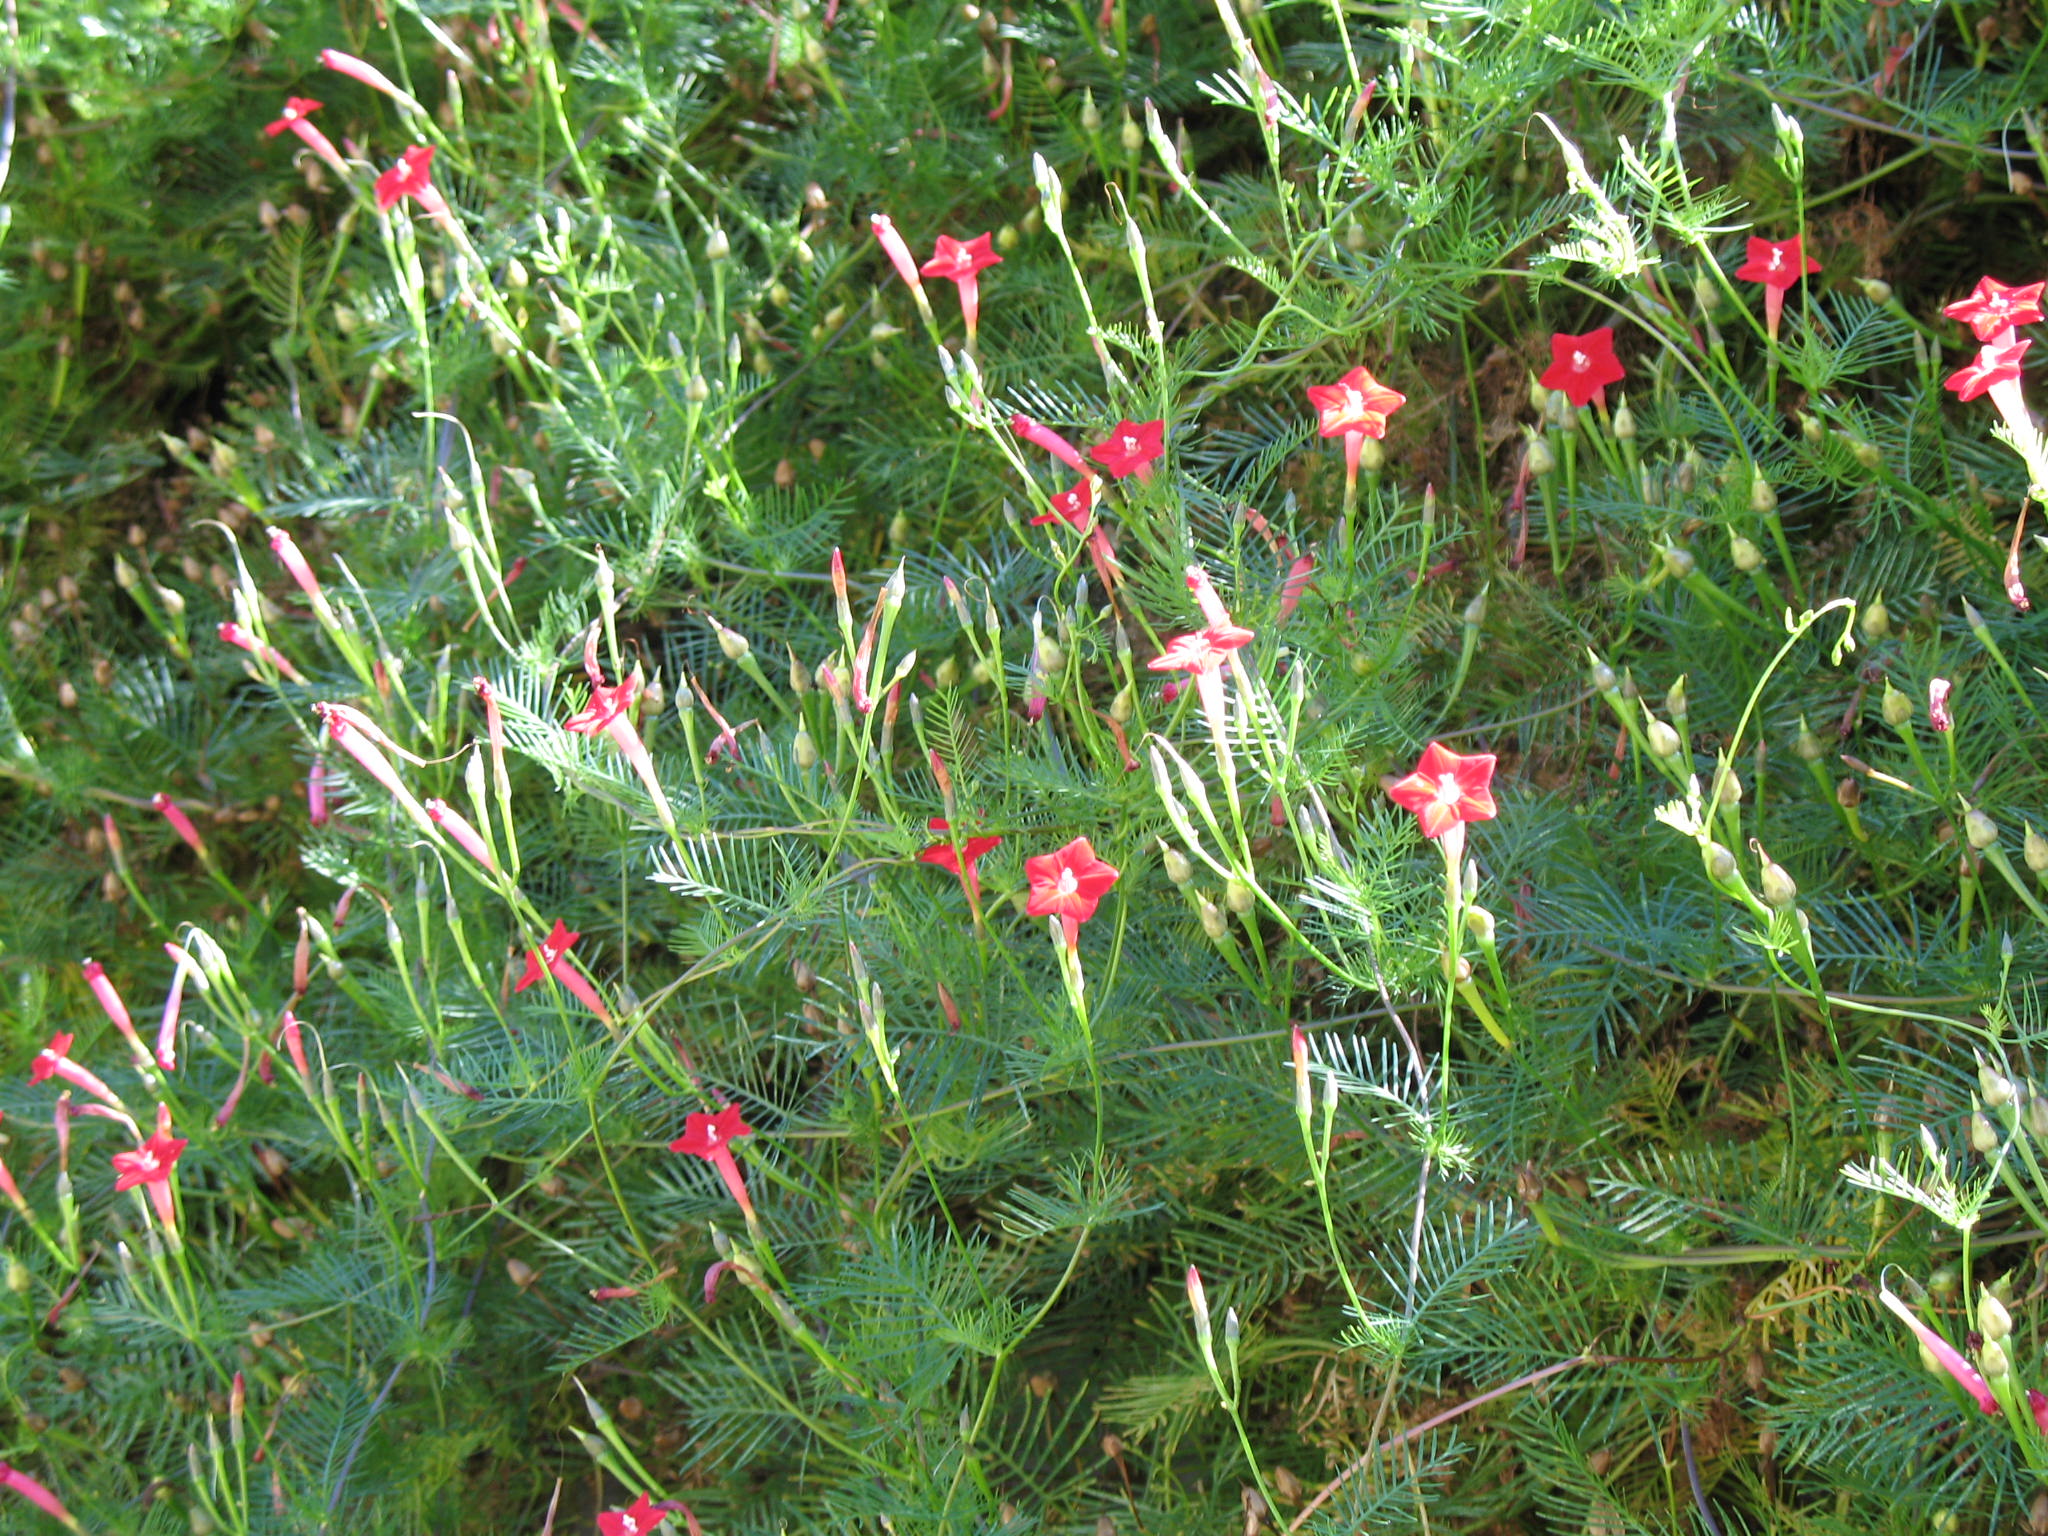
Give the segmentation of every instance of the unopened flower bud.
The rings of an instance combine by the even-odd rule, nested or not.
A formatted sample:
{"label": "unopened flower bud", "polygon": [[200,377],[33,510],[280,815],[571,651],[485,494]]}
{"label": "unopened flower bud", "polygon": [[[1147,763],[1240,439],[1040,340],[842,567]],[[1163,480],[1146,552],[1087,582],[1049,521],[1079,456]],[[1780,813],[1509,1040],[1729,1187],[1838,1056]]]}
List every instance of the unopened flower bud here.
{"label": "unopened flower bud", "polygon": [[2023,859],[2030,871],[2040,874],[2048,874],[2048,840],[2035,830],[2030,823],[2026,825],[2023,846]]}
{"label": "unopened flower bud", "polygon": [[1127,155],[1136,155],[1142,148],[1145,141],[1144,131],[1130,114],[1127,108],[1123,111],[1119,135],[1120,146]]}
{"label": "unopened flower bud", "polygon": [[1795,881],[1782,866],[1766,858],[1763,863],[1761,877],[1761,894],[1767,904],[1780,911],[1790,908],[1796,900],[1798,889]]}
{"label": "unopened flower bud", "polygon": [[1731,765],[1724,761],[1718,765],[1714,777],[1710,804],[1713,809],[1742,804],[1745,790],[1740,776]]}
{"label": "unopened flower bud", "polygon": [[1795,753],[1803,762],[1818,762],[1825,754],[1825,745],[1811,729],[1803,714],[1800,721],[1800,730],[1794,746]]}
{"label": "unopened flower bud", "polygon": [[1102,115],[1095,101],[1091,88],[1084,92],[1084,100],[1079,116],[1079,125],[1084,132],[1091,134],[1098,132],[1103,124]]}
{"label": "unopened flower bud", "polygon": [[1127,683],[1115,696],[1110,706],[1109,712],[1111,719],[1120,725],[1127,724],[1135,715],[1136,692],[1135,686]]}
{"label": "unopened flower bud", "polygon": [[1636,418],[1624,399],[1612,417],[1612,434],[1616,440],[1624,442],[1632,441],[1637,437],[1638,429]]}
{"label": "unopened flower bud", "polygon": [[710,387],[704,376],[699,372],[692,375],[684,388],[685,399],[691,404],[701,404],[708,400],[710,393]]}
{"label": "unopened flower bud", "polygon": [[1180,850],[1162,841],[1160,845],[1163,866],[1170,881],[1176,886],[1184,886],[1194,877],[1195,871],[1193,864]]}
{"label": "unopened flower bud", "polygon": [[714,227],[705,243],[705,255],[708,260],[715,262],[724,261],[730,254],[731,249],[729,240],[722,228]]}
{"label": "unopened flower bud", "polygon": [[807,771],[816,766],[819,760],[819,752],[815,742],[807,728],[800,726],[793,742],[793,756],[798,768]]}
{"label": "unopened flower bud", "polygon": [[1730,540],[1731,559],[1737,570],[1746,574],[1762,567],[1764,557],[1759,547],[1747,537],[1739,534],[1732,534]]}
{"label": "unopened flower bud", "polygon": [[1037,640],[1036,657],[1041,670],[1048,676],[1056,674],[1065,666],[1065,654],[1057,640],[1049,636],[1042,636]]}
{"label": "unopened flower bud", "polygon": [[2038,1140],[2048,1139],[2048,1096],[2044,1096],[2038,1089],[2030,1089],[2023,1116],[2024,1123],[2028,1134]]}
{"label": "unopened flower bud", "polygon": [[1892,628],[1891,617],[1880,593],[1864,610],[1859,624],[1866,638],[1873,641],[1883,638],[1891,633]]}
{"label": "unopened flower bud", "polygon": [[1992,1108],[2000,1108],[2011,1102],[2015,1095],[2015,1084],[2000,1073],[1993,1064],[1985,1060],[1981,1053],[1972,1052],[1976,1057],[1980,1093],[1985,1104]]}
{"label": "unopened flower bud", "polygon": [[1892,286],[1882,279],[1865,277],[1856,280],[1856,284],[1863,296],[1873,304],[1882,305],[1889,303],[1893,296]]}
{"label": "unopened flower bud", "polygon": [[1653,755],[1660,759],[1668,759],[1678,754],[1682,745],[1678,732],[1668,723],[1652,717],[1647,720],[1645,734],[1648,746]]}
{"label": "unopened flower bud", "polygon": [[1590,674],[1590,683],[1594,690],[1603,694],[1613,691],[1618,685],[1618,678],[1612,667],[1603,661],[1597,659],[1593,662]]}
{"label": "unopened flower bud", "polygon": [[1198,904],[1198,913],[1201,925],[1205,934],[1210,940],[1220,942],[1226,936],[1228,929],[1227,921],[1220,909],[1206,898],[1200,898]]}
{"label": "unopened flower bud", "polygon": [[1826,427],[1817,417],[1805,412],[1799,412],[1799,422],[1802,435],[1808,443],[1818,445],[1825,440],[1827,433]]}
{"label": "unopened flower bud", "polygon": [[1496,930],[1496,919],[1489,909],[1475,904],[1465,907],[1464,922],[1468,932],[1483,945],[1490,945],[1495,942]]}
{"label": "unopened flower bud", "polygon": [[1909,696],[1894,688],[1887,677],[1881,704],[1881,713],[1886,724],[1896,729],[1908,726],[1914,715],[1914,704]]}
{"label": "unopened flower bud", "polygon": [[1979,1110],[1973,1109],[1969,1122],[1969,1137],[1972,1148],[1981,1155],[1989,1155],[1997,1150],[1999,1143],[1997,1132],[1988,1117]]}
{"label": "unopened flower bud", "polygon": [[1750,511],[1760,516],[1765,516],[1775,511],[1778,506],[1778,496],[1769,481],[1758,472],[1752,478],[1749,500]]}
{"label": "unopened flower bud", "polygon": [[1999,829],[1993,820],[1980,810],[1972,809],[1965,814],[1964,825],[1966,839],[1973,850],[1982,851],[1995,845],[1999,839]]}
{"label": "unopened flower bud", "polygon": [[934,682],[940,689],[950,689],[959,685],[961,670],[955,657],[947,656],[939,662],[933,673]]}
{"label": "unopened flower bud", "polygon": [[1540,435],[1532,435],[1528,441],[1527,461],[1530,474],[1540,480],[1554,472],[1557,466],[1556,457],[1545,438]]}
{"label": "unopened flower bud", "polygon": [[1385,451],[1380,439],[1366,436],[1360,444],[1359,465],[1362,471],[1369,475],[1379,473],[1384,467],[1386,460]]}
{"label": "unopened flower bud", "polygon": [[750,642],[742,635],[707,616],[715,631],[720,649],[728,660],[737,663],[746,660],[752,652]]}
{"label": "unopened flower bud", "polygon": [[1249,915],[1256,908],[1256,898],[1252,887],[1244,881],[1232,876],[1226,883],[1225,894],[1225,904],[1232,913],[1241,916]]}

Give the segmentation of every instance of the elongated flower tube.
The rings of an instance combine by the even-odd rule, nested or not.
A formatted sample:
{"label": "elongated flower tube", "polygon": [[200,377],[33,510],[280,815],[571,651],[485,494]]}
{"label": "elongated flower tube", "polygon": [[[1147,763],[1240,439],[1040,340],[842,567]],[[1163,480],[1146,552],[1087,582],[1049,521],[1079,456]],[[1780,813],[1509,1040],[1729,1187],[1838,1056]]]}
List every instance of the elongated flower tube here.
{"label": "elongated flower tube", "polygon": [[308,1059],[304,1046],[302,1028],[292,1011],[287,1008],[282,1016],[278,1033],[296,1070],[304,1083],[310,1085],[312,1081]]}
{"label": "elongated flower tube", "polygon": [[392,743],[369,718],[349,706],[321,701],[313,707],[326,728],[329,738],[349,753],[366,772],[386,789],[414,823],[431,836],[437,829],[418,801],[404,785],[382,748]]}
{"label": "elongated flower tube", "polygon": [[1881,1286],[1879,1300],[1884,1306],[1906,1324],[1921,1345],[1973,1399],[1985,1414],[1995,1416],[2001,1412],[2000,1404],[1982,1375],[1938,1333],[1918,1318],[1906,1304],[1886,1287]]}
{"label": "elongated flower tube", "polygon": [[149,1050],[139,1037],[128,1011],[101,964],[92,958],[82,962],[82,973],[90,989],[111,1021],[127,1042],[139,1066],[146,1072],[154,1063]]}
{"label": "elongated flower tube", "polygon": [[543,972],[551,976],[603,1022],[610,1025],[612,1017],[593,985],[568,958],[568,951],[581,936],[557,919],[550,934],[538,948],[527,950],[525,971],[514,987],[514,991],[524,991],[540,982]]}
{"label": "elongated flower tube", "polygon": [[713,1165],[751,1227],[757,1220],[741,1172],[731,1149],[731,1142],[753,1133],[737,1105],[727,1104],[716,1113],[693,1112],[687,1116],[684,1133],[668,1145],[671,1152],[701,1157]]}
{"label": "elongated flower tube", "polygon": [[195,978],[203,992],[208,986],[206,979],[190,956],[178,945],[166,941],[164,948],[174,964],[174,973],[161,1018],[155,1050],[156,1061],[164,1071],[176,1070],[176,1042],[184,991],[188,974]]}
{"label": "elongated flower tube", "polygon": [[497,873],[497,865],[491,850],[476,828],[465,818],[441,799],[431,798],[424,802],[424,808],[429,818],[478,863],[493,873]]}
{"label": "elongated flower tube", "polygon": [[407,110],[425,116],[426,110],[422,104],[368,62],[336,49],[328,48],[321,51],[318,61],[325,67],[356,80],[385,95]]}
{"label": "elongated flower tube", "polygon": [[83,1529],[79,1522],[50,1490],[35,1479],[0,1460],[0,1486],[33,1504],[72,1531],[79,1532]]}
{"label": "elongated flower tube", "polygon": [[[0,1157],[0,1193],[24,1216],[29,1215],[29,1207],[4,1159]],[[4,1115],[0,1115],[0,1119],[4,1119]]]}
{"label": "elongated flower tube", "polygon": [[165,818],[179,838],[204,861],[208,856],[208,851],[201,835],[188,814],[174,802],[167,793],[159,791],[152,797],[151,804]]}
{"label": "elongated flower tube", "polygon": [[922,284],[917,261],[888,214],[876,213],[871,216],[871,229],[895,271],[910,289],[917,306],[928,322],[932,319],[929,301]]}
{"label": "elongated flower tube", "polygon": [[338,627],[338,621],[311,566],[288,532],[279,528],[271,528],[268,532],[269,545],[274,555],[306,597],[322,625],[330,629]]}
{"label": "elongated flower tube", "polygon": [[327,826],[330,817],[330,810],[327,795],[327,775],[324,755],[316,755],[309,767],[306,786],[309,826],[316,829]]}
{"label": "elongated flower tube", "polygon": [[1018,437],[1051,454],[1079,474],[1092,479],[1092,473],[1078,448],[1053,429],[1019,413],[1011,417],[1011,428]]}

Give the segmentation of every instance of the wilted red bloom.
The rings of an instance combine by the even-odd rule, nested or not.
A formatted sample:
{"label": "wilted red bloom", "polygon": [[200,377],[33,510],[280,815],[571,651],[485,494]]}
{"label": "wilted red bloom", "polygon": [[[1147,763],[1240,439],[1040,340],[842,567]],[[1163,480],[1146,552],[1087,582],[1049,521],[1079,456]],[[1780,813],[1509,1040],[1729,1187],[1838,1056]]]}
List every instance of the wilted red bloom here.
{"label": "wilted red bloom", "polygon": [[104,1103],[125,1113],[125,1107],[117,1094],[90,1069],[72,1060],[68,1055],[74,1040],[72,1033],[57,1033],[31,1062],[30,1084],[43,1082],[53,1076],[92,1095]]}
{"label": "wilted red bloom", "polygon": [[[957,849],[951,841],[943,841],[924,848],[917,857],[921,861],[955,872],[972,898],[978,898],[979,890],[977,864],[979,859],[1002,843],[1001,835],[983,835],[965,838]],[[932,817],[928,824],[928,830],[944,833],[950,830],[949,822],[944,817]]]}
{"label": "wilted red bloom", "polygon": [[756,1218],[730,1143],[754,1132],[745,1122],[737,1105],[727,1104],[715,1113],[693,1112],[687,1116],[684,1134],[669,1144],[669,1151],[699,1157],[712,1163],[750,1225]]}
{"label": "wilted red bloom", "polygon": [[1781,293],[1795,285],[1803,275],[1820,272],[1820,263],[1804,255],[1801,237],[1795,236],[1783,241],[1774,242],[1749,236],[1746,246],[1746,260],[1734,273],[1736,279],[1761,283]]}
{"label": "wilted red bloom", "polygon": [[2048,1395],[2037,1389],[2029,1388],[2026,1393],[2026,1398],[2029,1409],[2036,1423],[2038,1432],[2048,1435]]}
{"label": "wilted red bloom", "polygon": [[427,206],[429,193],[433,191],[430,178],[430,167],[435,151],[432,146],[416,145],[403,152],[397,164],[378,176],[374,185],[375,200],[380,211],[387,211],[406,197],[411,197]]}
{"label": "wilted red bloom", "polygon": [[1077,530],[1086,530],[1094,497],[1094,481],[1084,477],[1071,488],[1050,498],[1050,511],[1029,520],[1032,526],[1046,525],[1063,518]]}
{"label": "wilted red bloom", "polygon": [[609,685],[593,682],[589,701],[585,709],[564,722],[564,729],[591,736],[605,734],[612,721],[630,710],[640,684],[640,679],[637,672],[617,684]]}
{"label": "wilted red bloom", "polygon": [[2007,339],[1985,343],[1970,363],[1947,378],[1943,387],[1954,392],[1962,402],[1971,400],[1999,385],[2018,381],[2021,376],[2021,361],[2032,340],[2011,339],[2011,332],[2002,333]]}
{"label": "wilted red bloom", "polygon": [[525,972],[515,986],[514,991],[524,991],[538,983],[581,937],[580,933],[568,930],[563,922],[557,918],[550,934],[539,949],[527,951]]}
{"label": "wilted red bloom", "polygon": [[1937,677],[1930,680],[1929,689],[1929,714],[1931,727],[1938,732],[1944,732],[1953,728],[1953,720],[1948,701],[1952,690],[1951,680]]}
{"label": "wilted red bloom", "polygon": [[1415,771],[1387,791],[1396,804],[1417,813],[1422,835],[1433,840],[1460,823],[1495,818],[1498,810],[1488,788],[1497,761],[1493,754],[1458,755],[1436,742],[1429,743]]}
{"label": "wilted red bloom", "polygon": [[32,1061],[29,1080],[31,1084],[39,1083],[56,1074],[60,1063],[68,1060],[68,1054],[76,1036],[70,1033],[56,1033]]}
{"label": "wilted red bloom", "polygon": [[1981,278],[1970,296],[1943,307],[1943,315],[1969,325],[1979,342],[1991,340],[2001,332],[2022,324],[2040,322],[2044,317],[2040,300],[2047,284],[2040,282],[2012,288],[1988,276]]}
{"label": "wilted red bloom", "polygon": [[601,1512],[597,1517],[600,1536],[643,1536],[665,1522],[668,1512],[654,1508],[646,1495],[642,1494],[627,1510]]}
{"label": "wilted red bloom", "polygon": [[1551,337],[1552,363],[1538,380],[1545,388],[1562,391],[1574,406],[1582,407],[1597,400],[1604,406],[1605,385],[1623,380],[1626,371],[1614,353],[1614,333],[1612,327],[1600,327],[1582,335],[1556,333]]}
{"label": "wilted red bloom", "polygon": [[1354,433],[1377,439],[1383,438],[1387,428],[1387,418],[1405,403],[1406,396],[1378,381],[1361,365],[1346,373],[1336,384],[1307,386],[1306,392],[1311,404],[1318,410],[1320,436],[1332,437]]}
{"label": "wilted red bloom", "polygon": [[1090,456],[1113,477],[1120,479],[1135,472],[1141,480],[1149,478],[1151,464],[1163,455],[1164,420],[1135,423],[1126,418],[1119,421],[1106,441],[1090,448]]}
{"label": "wilted red bloom", "polygon": [[323,104],[316,100],[294,96],[288,98],[280,118],[266,125],[264,132],[274,138],[289,130],[311,113],[320,109]]}
{"label": "wilted red bloom", "polygon": [[1025,865],[1029,886],[1027,913],[1033,916],[1058,916],[1062,921],[1069,950],[1077,948],[1080,925],[1093,917],[1101,901],[1117,880],[1120,871],[1096,857],[1087,837],[1080,837],[1054,853],[1027,858]]}

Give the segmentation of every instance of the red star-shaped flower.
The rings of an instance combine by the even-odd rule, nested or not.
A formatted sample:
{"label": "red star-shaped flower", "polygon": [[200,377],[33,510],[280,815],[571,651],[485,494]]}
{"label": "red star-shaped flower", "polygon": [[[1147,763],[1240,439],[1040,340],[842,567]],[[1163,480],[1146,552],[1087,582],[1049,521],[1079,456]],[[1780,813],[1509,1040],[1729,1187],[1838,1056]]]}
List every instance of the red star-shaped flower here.
{"label": "red star-shaped flower", "polygon": [[745,1123],[738,1105],[727,1104],[715,1113],[693,1112],[687,1116],[684,1134],[669,1144],[669,1151],[703,1158],[713,1164],[751,1226],[756,1218],[740,1171],[729,1144],[752,1133],[752,1128]]}
{"label": "red star-shaped flower", "polygon": [[387,211],[408,196],[425,203],[431,190],[430,167],[435,151],[432,146],[416,145],[403,152],[397,164],[377,177],[374,186],[375,197],[379,211]]}
{"label": "red star-shaped flower", "polygon": [[1027,858],[1025,865],[1029,886],[1027,912],[1034,916],[1057,916],[1062,920],[1069,949],[1077,948],[1080,925],[1093,917],[1101,900],[1117,881],[1119,870],[1096,857],[1087,837],[1079,837],[1056,852]]}
{"label": "red star-shaped flower", "polygon": [[2021,361],[2032,340],[2013,340],[1985,343],[1970,363],[1947,378],[1943,386],[1964,401],[1971,400],[2000,384],[2016,381],[2021,377]]}
{"label": "red star-shaped flower", "polygon": [[265,134],[274,138],[291,129],[294,125],[322,107],[322,103],[316,100],[294,96],[288,98],[280,118],[266,125]]}
{"label": "red star-shaped flower", "polygon": [[[955,872],[971,900],[978,900],[979,889],[977,864],[979,859],[1001,844],[1003,838],[999,835],[984,835],[965,838],[957,849],[950,840],[936,843],[919,852],[918,860]],[[942,817],[932,817],[927,825],[930,831],[943,833],[950,831],[949,821]]]}
{"label": "red star-shaped flower", "polygon": [[1551,337],[1552,363],[1538,381],[1547,389],[1562,391],[1574,406],[1583,407],[1597,400],[1604,406],[1605,385],[1623,380],[1626,371],[1614,353],[1614,333],[1612,327],[1600,327],[1582,335],[1558,333]]}
{"label": "red star-shaped flower", "polygon": [[1121,479],[1135,472],[1142,479],[1149,478],[1151,464],[1163,455],[1164,419],[1138,423],[1122,418],[1105,442],[1090,447],[1090,456],[1114,478]]}
{"label": "red star-shaped flower", "polygon": [[1249,643],[1254,637],[1253,632],[1234,625],[1219,625],[1176,637],[1169,641],[1166,650],[1147,664],[1151,670],[1188,672],[1198,674],[1215,671],[1231,652]]}
{"label": "red star-shaped flower", "polygon": [[993,252],[991,245],[992,235],[985,233],[965,242],[946,235],[937,236],[935,254],[919,268],[921,275],[958,281],[973,277],[986,268],[1001,263],[1003,258]]}
{"label": "red star-shaped flower", "polygon": [[1050,497],[1050,511],[1030,519],[1031,526],[1047,525],[1063,518],[1079,532],[1087,528],[1094,497],[1094,481],[1085,477],[1068,490]]}
{"label": "red star-shaped flower", "polygon": [[189,1142],[183,1138],[174,1138],[160,1130],[134,1151],[114,1154],[110,1160],[117,1174],[115,1189],[118,1193],[139,1186],[164,1183]]}
{"label": "red star-shaped flower", "polygon": [[2046,283],[2040,282],[2012,288],[1988,276],[1981,278],[1970,296],[1943,307],[1942,315],[1968,324],[1979,341],[1990,341],[2001,332],[2018,325],[2039,322],[2044,318],[2041,300]]}
{"label": "red star-shaped flower", "polygon": [[538,983],[581,937],[580,933],[568,930],[563,922],[557,918],[550,934],[539,949],[527,951],[525,972],[515,986],[515,991],[524,991]]}
{"label": "red star-shaped flower", "polygon": [[1747,238],[1745,262],[1734,273],[1737,279],[1761,283],[1782,293],[1796,284],[1803,275],[1820,272],[1820,263],[1804,255],[1801,237],[1795,236],[1787,240],[1774,242],[1755,237]]}
{"label": "red star-shaped flower", "polygon": [[1389,788],[1390,799],[1417,814],[1423,837],[1434,839],[1461,823],[1495,818],[1498,810],[1488,788],[1497,761],[1493,754],[1457,755],[1437,742],[1429,743],[1415,771]]}
{"label": "red star-shaped flower", "polygon": [[1330,437],[1355,433],[1377,439],[1383,438],[1387,428],[1387,418],[1405,403],[1406,396],[1378,381],[1361,365],[1346,373],[1336,384],[1307,386],[1306,392],[1311,403],[1319,412],[1319,435]]}
{"label": "red star-shaped flower", "polygon": [[600,1536],[643,1536],[665,1522],[668,1512],[655,1508],[644,1492],[630,1508],[620,1511],[607,1511],[599,1513],[597,1520]]}

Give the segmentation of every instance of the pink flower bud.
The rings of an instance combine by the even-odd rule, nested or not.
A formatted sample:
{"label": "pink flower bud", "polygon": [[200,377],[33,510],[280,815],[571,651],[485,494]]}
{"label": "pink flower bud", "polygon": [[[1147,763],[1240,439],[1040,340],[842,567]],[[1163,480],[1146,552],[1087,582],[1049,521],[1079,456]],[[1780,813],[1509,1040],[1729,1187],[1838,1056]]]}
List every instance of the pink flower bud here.
{"label": "pink flower bud", "polygon": [[315,756],[308,770],[307,786],[308,817],[310,826],[316,829],[326,826],[331,818],[327,796],[326,765],[324,756]]}
{"label": "pink flower bud", "polygon": [[1056,431],[1021,414],[1012,415],[1011,426],[1017,436],[1051,454],[1072,469],[1085,476],[1091,473],[1079,450]]}
{"label": "pink flower bud", "polygon": [[113,1024],[127,1042],[139,1065],[146,1069],[152,1062],[151,1054],[138,1036],[129,1013],[101,964],[92,958],[82,962],[82,973],[89,987]]}
{"label": "pink flower bud", "polygon": [[1886,1288],[1880,1287],[1880,1303],[1902,1320],[1914,1334],[1920,1344],[1976,1402],[1985,1415],[1997,1416],[2000,1411],[1999,1403],[1981,1374],[1939,1334],[1918,1318],[1904,1302]]}
{"label": "pink flower bud", "polygon": [[1953,721],[1948,702],[1952,688],[1951,680],[1937,677],[1931,680],[1929,686],[1929,710],[1930,724],[1935,731],[1942,732],[1952,729]]}
{"label": "pink flower bud", "polygon": [[924,297],[918,265],[910,250],[888,215],[878,213],[871,215],[871,229],[898,275],[921,301]]}
{"label": "pink flower bud", "polygon": [[222,621],[217,628],[217,636],[223,642],[245,651],[270,665],[281,675],[292,682],[303,684],[305,680],[293,664],[273,647],[259,642],[245,626],[233,621]]}
{"label": "pink flower bud", "polygon": [[361,59],[330,47],[321,51],[319,61],[323,66],[356,80],[386,95],[408,110],[425,116],[425,108],[415,99],[373,66]]}
{"label": "pink flower bud", "polygon": [[423,805],[430,820],[443,831],[479,864],[495,874],[497,867],[492,852],[475,827],[444,801],[439,799],[427,799]]}
{"label": "pink flower bud", "polygon": [[308,1060],[303,1043],[301,1026],[292,1012],[288,1008],[283,1014],[279,1032],[288,1054],[302,1081],[311,1084],[311,1077]]}
{"label": "pink flower bud", "polygon": [[151,805],[164,816],[178,836],[203,860],[208,856],[206,846],[191,818],[163,792],[159,791],[152,798]]}
{"label": "pink flower bud", "polygon": [[52,1492],[33,1478],[13,1468],[6,1462],[0,1460],[0,1486],[22,1497],[71,1530],[76,1531],[81,1529],[78,1521]]}

